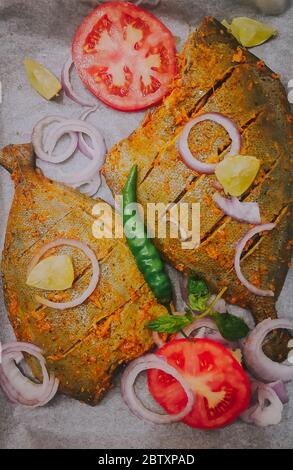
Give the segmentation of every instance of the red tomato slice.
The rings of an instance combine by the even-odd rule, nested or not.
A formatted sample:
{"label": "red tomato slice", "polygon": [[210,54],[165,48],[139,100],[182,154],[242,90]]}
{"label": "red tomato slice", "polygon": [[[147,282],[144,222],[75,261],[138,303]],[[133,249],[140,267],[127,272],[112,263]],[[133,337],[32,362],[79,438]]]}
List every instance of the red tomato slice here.
{"label": "red tomato slice", "polygon": [[[242,367],[228,350],[217,342],[207,339],[201,339],[191,340],[184,339],[171,341],[158,350],[156,354],[165,358],[169,364],[176,368],[183,376],[195,394],[195,403],[191,412],[184,418],[183,422],[191,427],[209,429],[225,426],[235,420],[248,406],[250,397],[250,386],[249,381]],[[162,371],[151,369],[148,373],[148,384],[150,392],[155,400],[170,414],[179,413],[187,403],[187,398],[183,389],[176,379]]]}
{"label": "red tomato slice", "polygon": [[150,106],[160,101],[168,92],[169,87],[176,73],[176,53],[174,39],[171,32],[154,16],[148,12],[130,3],[122,2],[110,2],[98,6],[83,22],[76,33],[73,45],[73,60],[80,77],[90,91],[106,104],[118,110],[129,111],[139,110]]}

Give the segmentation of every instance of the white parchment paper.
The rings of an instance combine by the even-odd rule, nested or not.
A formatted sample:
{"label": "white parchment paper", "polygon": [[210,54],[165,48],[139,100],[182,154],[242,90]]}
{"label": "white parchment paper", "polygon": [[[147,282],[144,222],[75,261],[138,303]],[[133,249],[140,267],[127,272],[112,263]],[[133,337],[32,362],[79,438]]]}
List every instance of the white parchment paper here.
{"label": "white parchment paper", "polygon": [[[74,400],[59,396],[47,407],[32,410],[10,404],[0,390],[0,448],[93,448],[100,449],[133,448],[187,448],[191,449],[208,448],[293,448],[293,383],[289,388],[292,403],[286,406],[282,423],[275,427],[257,428],[238,422],[222,430],[207,432],[193,430],[182,424],[167,426],[155,426],[142,422],[130,414],[120,397],[118,376],[115,385],[99,405],[93,408]],[[2,85],[0,136],[0,147],[10,143],[21,143],[30,141],[32,127],[39,119],[48,114],[55,114],[78,117],[81,111],[78,106],[62,96],[57,101],[48,103],[32,91],[26,79],[22,63],[24,57],[29,56],[41,62],[58,75],[70,49],[72,39],[77,26],[90,10],[89,6],[77,0],[0,0],[0,78]],[[189,31],[195,28],[206,14],[213,15],[220,19],[236,16],[249,16],[267,21],[278,29],[279,37],[255,49],[255,53],[275,71],[281,74],[285,86],[293,76],[292,46],[293,42],[293,6],[281,16],[265,18],[260,16],[252,6],[239,0],[163,0],[156,13],[183,43]],[[98,112],[88,118],[103,130],[109,148],[118,140],[128,135],[138,125],[143,113],[118,113],[102,105]],[[3,243],[7,214],[12,200],[13,188],[7,173],[0,167],[0,198],[1,250]],[[293,318],[293,273],[291,269],[278,304],[279,315]],[[13,333],[8,321],[3,301],[2,290],[0,285],[0,341],[5,341],[13,338]]]}

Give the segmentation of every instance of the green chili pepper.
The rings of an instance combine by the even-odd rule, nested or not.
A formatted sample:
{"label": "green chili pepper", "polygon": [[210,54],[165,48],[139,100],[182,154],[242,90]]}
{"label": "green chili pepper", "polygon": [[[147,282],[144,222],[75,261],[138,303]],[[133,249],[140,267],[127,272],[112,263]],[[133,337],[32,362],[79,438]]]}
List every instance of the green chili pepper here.
{"label": "green chili pepper", "polygon": [[172,300],[172,286],[158,251],[148,236],[144,223],[138,215],[133,206],[137,201],[136,195],[137,175],[137,167],[135,164],[132,168],[127,181],[122,192],[123,198],[123,222],[124,232],[130,249],[137,262],[138,267],[155,296],[159,302],[166,306],[170,304]]}

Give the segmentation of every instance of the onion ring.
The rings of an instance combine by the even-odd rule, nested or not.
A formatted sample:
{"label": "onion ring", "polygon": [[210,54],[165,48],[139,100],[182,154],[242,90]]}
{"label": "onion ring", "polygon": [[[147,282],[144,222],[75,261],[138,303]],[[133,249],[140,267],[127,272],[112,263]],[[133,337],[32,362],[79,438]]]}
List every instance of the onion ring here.
{"label": "onion ring", "polygon": [[239,131],[234,123],[227,117],[219,113],[212,113],[205,113],[198,116],[187,123],[184,127],[180,135],[178,142],[178,148],[183,161],[190,169],[203,174],[211,174],[215,173],[216,164],[202,162],[195,158],[191,152],[189,147],[188,140],[189,134],[192,128],[199,123],[208,120],[218,123],[226,130],[230,137],[232,142],[230,151],[228,152],[226,156],[233,156],[239,154],[241,146],[241,139]]}
{"label": "onion ring", "polygon": [[[80,171],[79,177],[75,178],[75,182],[84,182],[92,177],[93,173],[100,170],[104,162],[104,158],[106,151],[104,140],[100,132],[91,124],[80,120],[69,119],[61,122],[57,129],[55,129],[48,133],[48,140],[50,141],[50,145],[48,149],[49,156],[50,156],[59,139],[65,134],[72,132],[80,132],[86,134],[90,137],[93,146],[92,148],[86,144],[87,148],[87,155],[92,161],[85,170]],[[71,181],[73,177],[68,177],[64,173],[63,182]]]}
{"label": "onion ring", "polygon": [[[60,163],[65,161],[72,156],[76,149],[78,144],[78,138],[75,132],[68,132],[71,140],[69,145],[67,149],[62,153],[58,156],[49,155],[45,148],[48,144],[49,135],[48,134],[44,140],[44,147],[43,144],[43,133],[45,128],[49,125],[55,122],[59,123],[66,122],[66,118],[63,118],[59,116],[47,116],[39,121],[35,126],[32,133],[32,143],[35,153],[39,159],[51,163]],[[56,132],[56,128],[54,128],[54,132]]]}
{"label": "onion ring", "polygon": [[214,201],[218,207],[220,209],[227,215],[236,220],[250,224],[258,225],[261,224],[261,221],[259,205],[257,202],[240,202],[236,197],[228,198],[223,197],[219,193],[215,193],[213,196]]}
{"label": "onion ring", "polygon": [[234,262],[234,265],[237,276],[240,281],[249,291],[258,296],[269,296],[273,297],[275,293],[271,290],[266,290],[260,289],[256,287],[247,280],[241,272],[240,261],[243,250],[247,242],[255,235],[261,232],[273,230],[277,224],[271,223],[267,224],[263,224],[255,227],[248,231],[248,232],[238,243],[236,247]]}
{"label": "onion ring", "polygon": [[[186,336],[190,337],[194,331],[199,330],[203,328],[208,329],[214,331],[214,333],[209,333],[206,329],[205,332],[204,337],[211,339],[220,343],[231,349],[235,349],[239,347],[238,342],[233,342],[229,341],[222,337],[214,320],[210,318],[204,318],[196,320],[182,330]],[[181,339],[185,336],[180,332],[176,335],[175,339]]]}
{"label": "onion ring", "polygon": [[78,104],[82,106],[88,106],[90,107],[95,106],[94,105],[78,95],[73,89],[70,78],[70,70],[73,65],[74,65],[71,56],[69,56],[65,63],[64,63],[61,74],[61,80],[62,88],[66,96]]}
{"label": "onion ring", "polygon": [[[25,406],[34,407],[42,406],[49,402],[56,394],[59,384],[59,380],[55,378],[53,373],[49,376],[45,364],[45,360],[41,353],[41,349],[36,346],[29,343],[20,342],[6,344],[2,346],[2,360],[0,364],[0,384],[7,397],[14,403],[21,404]],[[43,382],[40,384],[34,382],[22,374],[17,366],[23,359],[23,351],[35,357],[39,362],[42,370]]]}
{"label": "onion ring", "polygon": [[[182,420],[192,409],[194,403],[195,397],[182,376],[175,368],[171,366],[163,359],[153,354],[149,354],[135,360],[129,364],[122,375],[121,384],[121,391],[122,397],[133,414],[139,418],[155,424],[168,424]],[[149,369],[157,369],[162,370],[168,374],[173,376],[180,384],[183,388],[188,398],[187,403],[183,410],[180,413],[171,415],[164,415],[154,412],[143,406],[141,402],[135,394],[134,385],[138,374]]]}
{"label": "onion ring", "polygon": [[86,290],[80,296],[73,300],[66,302],[54,302],[42,297],[37,295],[36,298],[40,303],[48,307],[62,310],[76,307],[82,303],[92,294],[96,287],[99,279],[99,265],[94,252],[84,243],[77,240],[69,239],[57,239],[53,241],[48,243],[47,243],[41,247],[31,260],[28,267],[28,273],[34,268],[42,256],[49,250],[58,246],[66,245],[75,247],[83,251],[86,256],[88,256],[92,264],[93,271],[91,280]]}
{"label": "onion ring", "polygon": [[249,424],[254,424],[258,426],[263,427],[270,425],[275,425],[280,423],[282,416],[283,405],[276,392],[272,388],[271,386],[263,384],[259,382],[253,382],[251,386],[252,392],[257,395],[257,403],[253,405],[243,412],[240,417],[243,421]]}
{"label": "onion ring", "polygon": [[272,382],[280,380],[287,382],[293,380],[293,365],[281,364],[273,361],[266,356],[262,349],[262,344],[265,338],[272,330],[280,328],[291,330],[293,330],[293,322],[285,319],[266,319],[257,325],[254,330],[250,332],[244,343],[243,354],[248,370],[250,370],[253,375],[261,380],[268,382]]}

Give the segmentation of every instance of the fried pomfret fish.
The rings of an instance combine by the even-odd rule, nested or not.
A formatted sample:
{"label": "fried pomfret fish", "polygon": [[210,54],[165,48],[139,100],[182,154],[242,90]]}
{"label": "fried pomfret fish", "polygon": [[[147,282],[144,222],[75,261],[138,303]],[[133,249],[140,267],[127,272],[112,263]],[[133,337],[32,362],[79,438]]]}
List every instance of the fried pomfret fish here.
{"label": "fried pomfret fish", "polygon": [[[156,239],[155,243],[167,261],[186,272],[192,270],[205,278],[216,294],[226,285],[225,300],[250,309],[258,322],[269,317],[276,317],[275,305],[282,288],[291,258],[292,234],[292,173],[293,129],[292,118],[285,91],[277,74],[273,73],[264,63],[239,45],[232,35],[215,19],[207,17],[189,38],[179,59],[180,69],[172,90],[161,106],[148,113],[139,127],[127,138],[118,143],[108,154],[104,169],[107,182],[116,194],[120,193],[133,164],[138,164],[138,200],[145,208],[148,203],[200,203],[201,210],[200,245],[194,249],[183,249],[180,240],[172,238]],[[189,119],[206,112],[222,113],[233,121],[240,131],[242,143],[240,154],[254,156],[260,160],[260,172],[241,200],[258,202],[263,222],[276,222],[276,227],[273,231],[256,236],[245,248],[241,262],[242,273],[259,288],[274,290],[274,297],[264,297],[255,295],[239,282],[233,265],[237,243],[253,226],[236,221],[219,210],[213,200],[216,179],[215,175],[201,175],[189,169],[182,161],[177,146],[180,131]],[[192,128],[189,137],[189,147],[196,158],[205,161],[219,162],[230,147],[231,142],[227,133],[221,126],[210,121],[205,121]],[[280,360],[282,356],[280,342],[285,344],[284,335],[278,333],[270,343],[268,354]]]}
{"label": "fried pomfret fish", "polygon": [[[118,366],[141,355],[153,346],[152,335],[146,325],[150,320],[165,312],[165,308],[158,304],[139,271],[124,239],[105,238],[97,240],[92,233],[92,225],[95,219],[92,214],[92,208],[97,202],[68,187],[50,180],[34,169],[34,157],[31,145],[11,145],[0,151],[0,164],[10,172],[15,184],[15,193],[9,217],[2,259],[2,271],[5,299],[9,317],[18,340],[32,342],[43,350],[49,371],[54,373],[60,381],[60,392],[94,405],[111,386],[111,379]],[[100,266],[100,278],[94,293],[78,307],[61,310],[42,306],[36,299],[36,294],[40,294],[40,290],[30,287],[26,283],[28,267],[31,259],[43,245],[59,238],[73,239],[84,242],[94,251]],[[65,291],[41,291],[41,294],[57,302],[77,297],[86,289],[91,277],[92,270],[90,260],[80,251],[68,245],[51,250],[47,254],[67,253],[72,257],[75,276],[72,288]],[[34,372],[38,374],[35,363],[30,362]]]}

